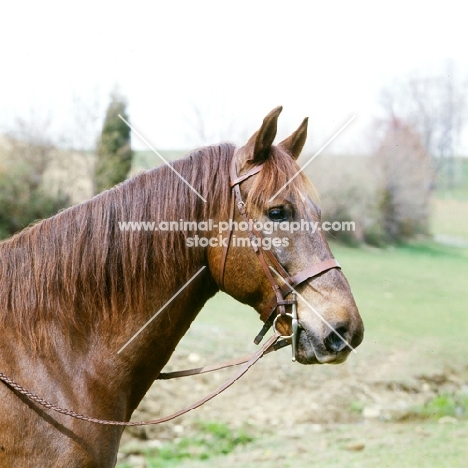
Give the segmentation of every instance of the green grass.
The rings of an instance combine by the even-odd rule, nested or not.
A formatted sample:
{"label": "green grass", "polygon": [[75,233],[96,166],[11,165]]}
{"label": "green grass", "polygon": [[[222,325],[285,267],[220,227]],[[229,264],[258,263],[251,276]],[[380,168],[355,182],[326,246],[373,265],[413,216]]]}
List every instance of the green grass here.
{"label": "green grass", "polygon": [[[456,370],[459,377],[468,379],[467,353],[468,310],[466,305],[468,250],[431,243],[417,243],[386,249],[351,248],[332,244],[332,250],[349,281],[366,327],[365,338],[356,355],[350,357],[351,365],[379,371],[386,362],[385,378],[391,382]],[[374,423],[340,426],[297,436],[285,433],[281,435],[265,432],[247,445],[234,443],[236,435],[228,430],[227,455],[217,455],[212,443],[222,449],[223,426],[216,436],[208,431],[168,445],[155,461],[148,455],[148,467],[211,468],[221,466],[228,468],[318,467],[337,468],[342,466],[368,468],[378,466],[409,468],[416,466],[432,468],[447,467],[464,467],[468,458],[468,424],[464,422],[468,409],[468,397],[464,394],[444,392],[414,410],[415,415],[422,418],[423,423]],[[254,350],[251,340],[262,324],[254,310],[238,303],[224,294],[218,294],[208,302],[181,343],[179,352],[195,352],[211,363]],[[442,416],[454,416],[460,419],[457,425],[430,423]],[[355,414],[363,410],[358,400],[343,410]],[[362,440],[365,446],[361,452],[348,447]],[[313,370],[326,378],[329,367],[321,367]],[[388,366],[388,356],[400,356],[394,366]]]}
{"label": "green grass", "polygon": [[[468,457],[468,445],[466,441],[468,434],[468,423],[448,424],[415,423],[407,424],[375,424],[342,425],[319,429],[306,426],[280,429],[268,437],[260,439],[225,456],[214,457],[208,460],[183,460],[175,466],[179,468],[249,468],[381,468],[465,468]],[[176,465],[161,465],[169,468]]]}
{"label": "green grass", "polygon": [[431,222],[431,234],[438,235],[453,236],[463,238],[468,242],[468,196],[464,201],[452,199],[438,199],[434,200],[432,206],[433,208]]}
{"label": "green grass", "polygon": [[245,445],[252,441],[253,437],[243,430],[233,432],[226,424],[217,422],[210,422],[208,423],[199,423],[197,432],[194,436],[183,438],[176,442],[168,444],[159,449],[155,457],[148,457],[148,464],[153,468],[159,468],[165,461],[175,461],[185,459],[194,459],[205,460],[214,456],[225,455],[231,452],[239,445]]}
{"label": "green grass", "polygon": [[468,418],[468,394],[455,394],[446,392],[438,395],[429,401],[417,408],[415,408],[415,413],[419,416],[425,418],[438,419],[445,416],[449,416],[455,418]]}
{"label": "green grass", "polygon": [[382,351],[392,347],[400,349],[415,350],[413,354],[408,351],[408,365],[421,366],[420,370],[446,365],[464,365],[467,348],[466,332],[468,328],[468,317],[466,305],[468,250],[432,244],[416,244],[382,250],[349,249],[339,246],[334,247],[335,254],[339,260],[350,283],[366,327],[366,337],[364,345],[374,352],[380,347]]}
{"label": "green grass", "polygon": [[[252,442],[254,438],[247,430],[243,429],[233,430],[224,423],[218,422],[198,422],[195,427],[192,435],[181,438],[172,442],[167,443],[158,448],[145,449],[142,453],[146,456],[146,463],[148,468],[166,468],[179,466],[184,460],[207,460],[213,457],[224,456],[230,453],[238,446],[244,446]],[[128,449],[130,453],[134,450],[130,446]],[[123,468],[127,465],[123,464],[119,468]]]}
{"label": "green grass", "polygon": [[455,158],[454,164],[455,174],[453,186],[449,187],[450,183],[449,182],[447,168],[445,168],[439,172],[436,182],[437,184],[437,196],[443,199],[453,199],[457,200],[468,201],[468,158],[458,157],[460,158]]}

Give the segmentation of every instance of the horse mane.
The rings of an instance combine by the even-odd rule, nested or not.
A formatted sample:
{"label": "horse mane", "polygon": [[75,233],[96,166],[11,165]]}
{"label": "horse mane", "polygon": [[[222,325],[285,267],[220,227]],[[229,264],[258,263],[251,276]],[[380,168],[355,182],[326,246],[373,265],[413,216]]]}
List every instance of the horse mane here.
{"label": "horse mane", "polygon": [[[235,145],[224,143],[195,150],[184,158],[172,163],[173,168],[208,201],[204,203],[167,165],[147,171],[81,204],[69,208],[22,231],[11,238],[0,243],[0,326],[14,328],[33,350],[51,343],[51,326],[58,326],[76,336],[86,336],[91,329],[104,332],[135,310],[142,310],[155,284],[162,291],[174,291],[177,279],[181,284],[193,274],[194,268],[189,267],[204,261],[202,249],[186,248],[184,233],[180,231],[121,231],[118,222],[132,221],[136,222],[223,219],[228,219],[230,199],[229,180],[229,165],[235,149]],[[296,163],[281,149],[272,147],[272,157],[267,161],[247,200],[265,203],[298,169]],[[302,176],[296,178],[288,190],[303,191],[306,183]]]}

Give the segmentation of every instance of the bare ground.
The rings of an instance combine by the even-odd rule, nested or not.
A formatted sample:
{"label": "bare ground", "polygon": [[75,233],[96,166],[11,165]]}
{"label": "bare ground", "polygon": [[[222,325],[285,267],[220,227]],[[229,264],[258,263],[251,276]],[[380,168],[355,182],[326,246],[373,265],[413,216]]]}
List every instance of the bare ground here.
{"label": "bare ground", "polygon": [[[384,442],[379,435],[388,439],[388,431],[392,424],[409,423],[415,425],[409,432],[411,437],[425,437],[426,429],[416,429],[423,424],[413,410],[441,393],[468,393],[468,367],[456,370],[448,368],[412,368],[413,362],[407,358],[421,349],[398,349],[370,358],[364,350],[361,356],[352,354],[346,363],[336,366],[301,366],[290,361],[290,352],[288,348],[264,358],[242,379],[224,393],[201,408],[166,424],[127,429],[122,440],[122,452],[129,445],[152,446],[191,435],[198,420],[223,422],[232,428],[249,426],[256,434],[262,434],[263,442],[255,444],[252,448],[223,458],[223,466],[265,466],[281,455],[284,443],[300,457],[301,449],[306,461],[311,436],[314,441],[319,438],[324,458],[328,452],[324,449],[331,444],[351,452]],[[216,373],[170,381],[157,381],[153,386],[134,415],[133,420],[150,419],[170,413],[198,399],[211,391],[232,374],[232,369]],[[193,367],[206,364],[198,354],[181,351],[176,353],[169,365],[169,369]],[[405,439],[398,431],[390,429],[391,437]],[[458,427],[461,435],[468,436],[466,424]],[[135,459],[122,453],[119,460],[128,462]],[[283,433],[287,434],[277,446],[274,441]],[[458,421],[449,418],[440,422],[450,424]],[[254,459],[263,457],[264,464],[254,463]],[[137,459],[133,466],[146,466]],[[189,466],[199,466],[193,461]]]}

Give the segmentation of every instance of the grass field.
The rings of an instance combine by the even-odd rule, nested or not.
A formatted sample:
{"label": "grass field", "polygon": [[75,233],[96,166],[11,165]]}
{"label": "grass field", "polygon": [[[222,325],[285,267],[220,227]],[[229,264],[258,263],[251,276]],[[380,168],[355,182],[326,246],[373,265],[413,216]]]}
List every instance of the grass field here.
{"label": "grass field", "polygon": [[437,186],[437,196],[442,199],[447,200],[456,199],[454,200],[468,201],[468,158],[464,157],[460,157],[453,160],[454,167],[453,178],[449,178],[448,169],[447,165],[443,170],[440,170],[436,180]]}
{"label": "grass field", "polygon": [[[468,462],[468,395],[467,332],[468,328],[467,281],[468,250],[431,243],[422,243],[388,249],[355,249],[334,245],[333,250],[350,282],[366,326],[365,341],[344,365],[309,367],[290,363],[287,351],[258,364],[260,370],[254,370],[236,385],[235,389],[175,426],[172,438],[163,432],[145,433],[155,445],[147,444],[145,449],[129,449],[128,441],[123,443],[120,468],[134,466],[195,468],[230,467],[366,467],[465,467]],[[202,362],[215,362],[254,349],[250,342],[260,323],[252,310],[240,305],[225,295],[219,294],[207,304],[176,352],[172,362],[179,367],[192,355],[201,356]],[[376,403],[398,405],[402,399],[414,397],[419,407],[400,420],[394,417],[365,417]],[[188,395],[190,400],[199,398],[191,395],[199,384],[180,383],[171,397],[173,401]],[[220,425],[222,434],[200,432],[200,423],[204,419]],[[238,444],[238,430],[244,430],[241,421],[246,421],[249,440]],[[273,372],[279,383],[271,393],[261,383],[269,382]],[[229,449],[222,454],[208,447],[224,446],[229,437]],[[461,406],[454,403],[454,397],[464,399]],[[158,393],[169,391],[156,383]],[[315,393],[318,385],[324,387],[322,393]],[[424,413],[421,408],[432,408]]]}
{"label": "grass field", "polygon": [[467,362],[460,350],[465,346],[468,327],[468,309],[466,305],[468,260],[468,251],[436,244],[418,244],[409,246],[379,250],[345,249],[339,246],[334,249],[350,282],[365,322],[367,331],[366,338],[368,346],[397,345],[403,349],[410,349],[414,346],[421,347],[421,354],[408,357],[409,362],[428,368],[450,362],[454,365],[462,365]]}
{"label": "grass field", "polygon": [[209,467],[238,468],[304,468],[308,467],[321,468],[416,468],[467,468],[468,448],[466,442],[468,435],[468,423],[458,423],[456,427],[438,424],[419,423],[415,424],[367,424],[353,425],[352,429],[345,425],[318,428],[314,426],[301,426],[285,430],[280,428],[247,445],[239,446],[227,456],[216,456],[203,460],[197,460],[195,455],[181,460],[164,460],[148,457],[147,468],[205,468]]}
{"label": "grass field", "polygon": [[444,236],[448,239],[452,238],[456,243],[457,239],[466,243],[468,243],[468,196],[464,200],[448,198],[449,199],[436,199],[433,203],[433,215],[431,225],[431,232],[436,236]]}

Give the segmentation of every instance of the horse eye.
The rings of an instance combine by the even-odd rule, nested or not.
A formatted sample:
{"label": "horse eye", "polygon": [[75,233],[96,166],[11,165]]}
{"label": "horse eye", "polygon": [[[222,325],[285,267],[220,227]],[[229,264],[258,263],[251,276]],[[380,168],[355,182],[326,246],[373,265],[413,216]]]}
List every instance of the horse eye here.
{"label": "horse eye", "polygon": [[287,219],[288,215],[286,209],[282,206],[278,206],[280,207],[276,207],[269,209],[268,214],[269,219],[273,221],[283,221]]}

